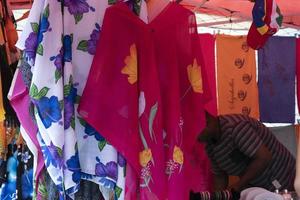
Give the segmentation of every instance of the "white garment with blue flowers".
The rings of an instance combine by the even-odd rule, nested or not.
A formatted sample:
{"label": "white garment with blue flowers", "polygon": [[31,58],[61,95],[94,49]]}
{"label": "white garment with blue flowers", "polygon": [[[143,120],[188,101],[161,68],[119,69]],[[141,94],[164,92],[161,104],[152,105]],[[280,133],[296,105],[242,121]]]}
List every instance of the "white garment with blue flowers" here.
{"label": "white garment with blue flowers", "polygon": [[[101,34],[101,27],[105,10],[108,6],[108,0],[64,0],[64,6],[60,0],[39,0],[34,2],[27,24],[17,46],[24,51],[27,62],[32,66],[31,70],[33,74],[30,91],[30,95],[35,108],[35,116],[39,131],[38,137],[44,157],[46,167],[51,177],[60,190],[62,200],[66,194],[72,197],[79,187],[80,179],[87,179],[99,184],[102,192],[106,200],[113,194],[116,199],[124,199],[125,185],[125,171],[126,161],[105,139],[90,126],[82,120],[77,112],[77,107],[84,89],[89,71],[96,49],[96,44]],[[146,20],[146,7],[143,1],[140,15],[142,19]]]}

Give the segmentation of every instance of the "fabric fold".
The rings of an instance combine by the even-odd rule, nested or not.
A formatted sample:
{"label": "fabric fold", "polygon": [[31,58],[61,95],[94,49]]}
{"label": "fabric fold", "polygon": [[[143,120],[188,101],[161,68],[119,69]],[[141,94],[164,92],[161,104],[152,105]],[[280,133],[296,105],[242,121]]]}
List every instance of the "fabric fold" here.
{"label": "fabric fold", "polygon": [[30,111],[30,104],[31,100],[30,99],[28,90],[23,81],[22,76],[19,70],[17,70],[14,79],[15,79],[14,84],[13,83],[11,89],[12,93],[9,96],[10,102],[15,111],[24,131],[22,131],[22,135],[24,135],[24,138],[27,143],[33,145],[32,149],[36,149],[36,152],[31,152],[38,157],[34,158],[37,159],[36,174],[34,174],[35,179],[37,179],[38,178],[40,173],[44,166],[44,160],[37,138],[37,127],[35,123],[33,121],[33,116],[31,116]]}
{"label": "fabric fold", "polygon": [[210,34],[199,34],[199,38],[201,49],[204,55],[203,58],[205,65],[204,64],[205,69],[208,79],[207,79],[210,91],[211,98],[205,105],[205,109],[215,116],[217,115],[217,97],[216,74],[215,53],[215,36],[214,36]]}

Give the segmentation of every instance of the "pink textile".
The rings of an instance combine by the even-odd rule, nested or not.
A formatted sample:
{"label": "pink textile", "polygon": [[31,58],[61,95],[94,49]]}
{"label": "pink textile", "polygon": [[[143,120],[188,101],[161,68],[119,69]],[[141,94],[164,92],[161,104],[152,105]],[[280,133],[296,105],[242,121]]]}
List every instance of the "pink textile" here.
{"label": "pink textile", "polygon": [[[164,167],[164,163],[161,122],[161,104],[159,94],[158,80],[153,48],[153,41],[150,36],[152,31],[147,28],[143,22],[131,12],[125,4],[121,3],[107,9],[105,15],[100,40],[98,43],[96,52],[86,87],[80,102],[79,114],[100,133],[126,158],[128,162],[134,169],[137,175],[141,174],[140,187],[141,199],[164,199],[166,191],[165,187],[164,171],[160,170]],[[149,135],[152,130],[152,137]]]}
{"label": "pink textile", "polygon": [[[202,179],[207,175],[200,172],[205,164],[198,161],[204,161],[203,155],[198,151],[199,147],[196,140],[198,134],[204,126],[204,121],[203,108],[204,102],[210,101],[210,93],[204,68],[205,64],[202,56],[195,17],[193,13],[183,8],[177,4],[170,4],[151,24],[154,31],[156,59],[160,80],[161,97],[162,101],[163,127],[166,137],[164,141],[166,147],[166,157],[168,181],[168,199],[187,199],[189,190],[199,191],[207,189],[206,187],[201,187]],[[183,165],[176,165],[179,169],[174,170],[170,169],[174,166],[174,154],[179,147],[183,152],[184,161]],[[199,80],[191,80],[194,72],[200,74]],[[194,81],[201,81],[201,90],[195,85],[193,85]]]}
{"label": "pink textile", "polygon": [[211,114],[215,116],[217,116],[217,96],[216,77],[216,73],[215,66],[216,68],[215,61],[215,38],[213,35],[209,34],[199,34],[200,45],[203,53],[204,52],[205,52],[205,56],[203,56],[204,63],[206,73],[209,78],[207,79],[210,91],[211,98],[205,105],[205,110],[206,110]]}
{"label": "pink textile", "polygon": [[146,24],[130,12],[128,8],[122,2],[106,10],[101,36],[86,86],[79,107],[79,112],[83,118],[108,140],[126,158],[137,174],[141,176],[139,186],[141,199],[188,199],[189,192],[192,188],[194,191],[207,190],[208,183],[204,186],[200,179],[205,176],[203,167],[204,151],[197,143],[196,138],[205,125],[204,112],[204,102],[210,100],[210,94],[204,67],[195,17],[192,12],[175,3],[170,3],[150,24]]}
{"label": "pink textile", "polygon": [[138,177],[134,168],[128,163],[127,162],[126,168],[125,191],[125,199],[128,200],[133,200],[137,199],[137,194],[136,194],[138,190],[138,182],[139,182],[137,178]]}
{"label": "pink textile", "polygon": [[30,100],[29,94],[28,90],[23,81],[21,73],[17,70],[17,77],[14,86],[11,99],[10,98],[10,102],[16,113],[20,122],[34,144],[38,150],[38,163],[36,175],[38,177],[44,166],[44,161],[40,146],[37,139],[36,135],[38,130],[36,125],[35,125],[29,112]]}

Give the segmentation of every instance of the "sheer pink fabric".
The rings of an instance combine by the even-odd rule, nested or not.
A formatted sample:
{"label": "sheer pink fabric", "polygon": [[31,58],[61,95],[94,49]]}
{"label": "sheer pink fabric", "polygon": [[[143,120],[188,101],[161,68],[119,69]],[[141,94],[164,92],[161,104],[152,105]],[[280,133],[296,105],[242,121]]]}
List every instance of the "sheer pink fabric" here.
{"label": "sheer pink fabric", "polygon": [[209,78],[210,79],[207,79],[210,91],[211,98],[205,105],[205,110],[206,110],[211,114],[215,116],[217,115],[217,95],[216,78],[216,74],[215,53],[215,41],[216,43],[215,36],[214,36],[210,34],[199,34],[199,39],[202,52],[205,52],[205,56],[203,56],[204,61],[205,65],[205,69],[206,73]]}
{"label": "sheer pink fabric", "polygon": [[[163,169],[164,165],[161,120],[161,106],[156,66],[153,48],[153,41],[151,38],[151,30],[147,28],[143,22],[131,12],[125,4],[121,3],[116,6],[107,9],[104,20],[100,40],[97,47],[97,51],[92,65],[86,88],[82,97],[79,110],[80,114],[123,155],[141,178],[140,182],[142,199],[165,199],[165,182]],[[149,134],[151,129],[152,137]]]}
{"label": "sheer pink fabric", "polygon": [[204,64],[200,47],[195,17],[193,13],[175,3],[170,3],[150,24],[146,24],[130,12],[125,4],[121,3],[107,9],[104,20],[101,38],[99,42],[87,84],[80,102],[79,111],[86,121],[98,131],[120,152],[125,156],[129,163],[140,177],[139,184],[141,199],[188,199],[189,190],[199,191],[207,189],[207,185],[203,186],[200,180],[204,175],[202,169],[206,164],[203,148],[199,148],[196,138],[205,124],[203,103],[211,97],[203,91],[209,91],[206,81],[206,75],[203,69]]}
{"label": "sheer pink fabric", "polygon": [[44,166],[44,159],[41,150],[40,146],[37,139],[37,127],[35,123],[33,121],[29,111],[30,103],[31,101],[29,96],[29,92],[23,81],[21,73],[18,71],[16,71],[16,78],[15,83],[13,87],[12,95],[10,98],[10,102],[16,113],[20,122],[33,143],[36,147],[38,151],[37,170],[35,176],[38,178]]}

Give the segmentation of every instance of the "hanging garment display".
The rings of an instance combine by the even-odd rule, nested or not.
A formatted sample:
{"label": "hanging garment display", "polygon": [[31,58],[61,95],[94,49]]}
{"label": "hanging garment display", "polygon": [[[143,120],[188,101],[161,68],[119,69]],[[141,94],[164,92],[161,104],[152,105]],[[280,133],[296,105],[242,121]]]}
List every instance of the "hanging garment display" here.
{"label": "hanging garment display", "polygon": [[30,103],[30,99],[28,94],[28,89],[25,85],[21,74],[19,69],[24,68],[24,61],[23,64],[17,69],[8,97],[10,100],[11,104],[15,110],[20,121],[21,125],[20,130],[25,141],[28,146],[34,157],[34,174],[33,172],[34,182],[35,182],[44,166],[44,161],[42,153],[36,136],[37,132],[37,127],[33,120],[33,113],[30,113],[30,110],[32,110],[32,106]]}
{"label": "hanging garment display", "polygon": [[[22,126],[21,129],[22,134],[26,142],[30,146],[36,160],[36,167],[34,171],[34,183],[38,178],[40,173],[44,166],[44,160],[41,149],[38,142],[37,137],[37,126],[33,114],[33,105],[30,100],[29,91],[31,83],[32,78],[31,65],[28,63],[31,62],[24,57],[28,54],[33,55],[34,53],[32,48],[29,48],[28,52],[23,56],[18,67],[18,69],[15,73],[8,97],[12,106],[16,112]],[[40,21],[40,13],[37,11],[42,11],[43,5],[43,1],[38,1],[33,4],[31,9],[35,11],[31,13],[27,20],[30,21]],[[22,31],[24,35],[27,35],[29,30],[26,29]],[[23,38],[21,38],[17,46],[21,45]]]}
{"label": "hanging garment display", "polygon": [[[197,33],[195,14],[175,3],[167,5],[157,17],[153,19],[148,26],[153,30],[152,34],[155,50],[157,70],[159,79],[160,96],[162,103],[161,107],[163,128],[163,133],[166,156],[165,160],[166,166],[165,170],[168,180],[168,199],[187,199],[190,188],[199,191],[208,189],[210,179],[207,166],[208,162],[202,146],[196,142],[197,135],[204,126],[204,105],[210,98],[209,88],[207,82],[207,77],[204,65],[203,57],[199,43],[199,37]],[[177,19],[172,22],[168,19]],[[184,177],[191,177],[188,180]],[[175,195],[174,191],[179,191]],[[139,80],[143,79],[142,75]],[[147,105],[147,97],[145,101]],[[184,187],[180,183],[184,183]]]}
{"label": "hanging garment display", "polygon": [[260,119],[262,122],[275,123],[295,123],[295,90],[296,56],[296,42],[295,38],[287,37],[271,37],[263,48],[258,51],[258,76],[260,115]]}
{"label": "hanging garment display", "polygon": [[1,170],[0,175],[0,199],[21,199],[27,200],[32,199],[33,195],[33,167],[32,156],[26,145],[23,144],[23,140],[19,133],[18,120],[14,111],[9,102],[7,97],[17,65],[17,61],[19,57],[19,53],[15,46],[17,38],[17,34],[12,13],[8,6],[7,2],[4,0],[0,0],[0,64],[1,78],[0,113],[0,136],[0,166]]}
{"label": "hanging garment display", "polygon": [[[2,0],[0,2],[0,64],[1,80],[0,111],[0,121],[1,125],[0,142],[0,159],[5,160],[5,156],[7,149],[8,142],[7,141],[7,134],[2,126],[6,125],[10,127],[18,124],[18,120],[14,111],[9,102],[7,96],[12,80],[15,69],[16,70],[18,55],[19,55],[17,50],[14,46],[16,42],[17,37],[17,33],[13,23],[13,16],[11,11],[8,6],[6,1]],[[6,123],[4,125],[4,118]]]}
{"label": "hanging garment display", "polygon": [[[158,120],[161,114],[159,94],[158,79],[155,66],[154,57],[153,44],[149,36],[152,33],[146,29],[142,29],[144,23],[134,16],[123,3],[106,10],[102,33],[99,43],[101,46],[97,49],[90,74],[99,77],[94,82],[88,81],[88,85],[85,89],[84,94],[91,91],[94,96],[82,97],[80,104],[81,106],[86,104],[95,105],[94,109],[95,113],[88,116],[94,116],[93,121],[86,117],[87,121],[98,131],[125,156],[129,164],[133,166],[137,175],[143,168],[143,173],[140,183],[149,194],[145,194],[141,191],[141,199],[150,198],[158,199],[165,196],[165,182],[163,169],[164,165],[163,146],[161,125]],[[87,88],[93,85],[97,85],[97,94]],[[123,37],[115,37],[110,34],[122,32]],[[110,66],[105,68],[98,68],[97,63],[103,63],[103,66]],[[138,117],[143,115],[143,124],[138,122]],[[141,83],[140,94],[138,91],[137,81]],[[116,136],[112,138],[107,133],[108,131],[113,133]],[[98,127],[105,124],[106,126],[105,130],[99,129]],[[85,118],[85,110],[79,114]],[[139,64],[147,67],[137,69]],[[98,72],[104,70],[103,76]],[[120,63],[111,66],[112,62]],[[109,93],[114,95],[99,95]],[[150,139],[150,129],[153,134]],[[139,54],[138,49],[144,52]],[[150,125],[144,128],[145,123]],[[161,177],[159,182],[156,177]],[[153,188],[153,183],[158,184]],[[138,76],[144,77],[138,80]],[[111,84],[107,85],[108,80]]]}
{"label": "hanging garment display", "polygon": [[[206,85],[206,75],[202,68],[204,64],[199,43],[196,22],[194,14],[175,3],[171,3],[155,18],[150,23],[146,24],[133,15],[123,3],[107,9],[104,21],[102,33],[87,84],[79,106],[80,115],[98,131],[123,154],[139,178],[140,199],[187,199],[189,190],[199,184],[201,155],[196,153],[196,137],[205,124],[203,107],[205,101],[210,95],[203,92],[209,91]],[[122,37],[113,36],[122,32]],[[188,173],[196,172],[191,177]],[[187,181],[186,177],[190,177]]]}
{"label": "hanging garment display", "polygon": [[216,40],[217,44],[217,74],[218,86],[223,86],[218,88],[218,112],[220,115],[227,114],[243,114],[248,115],[257,119],[259,118],[258,93],[256,78],[256,73],[255,54],[254,50],[250,49],[246,42],[246,38],[241,36],[228,36],[218,35]]}
{"label": "hanging garment display", "polygon": [[[108,142],[78,115],[77,108],[95,52],[96,43],[101,34],[102,20],[105,10],[108,6],[108,1],[87,0],[76,3],[72,1],[35,1],[26,25],[17,46],[24,51],[26,64],[19,68],[25,85],[30,85],[29,93],[34,109],[34,116],[38,130],[37,136],[33,133],[37,138],[45,161],[45,165],[51,178],[60,191],[60,198],[66,198],[65,195],[73,196],[79,190],[81,178],[98,184],[105,199],[112,197],[124,199],[125,171],[126,161]],[[133,8],[146,21],[145,1],[131,1],[126,3]],[[25,99],[29,97],[23,85],[24,94],[14,96],[11,100]],[[27,77],[32,72],[32,79],[29,84]],[[31,114],[21,117],[26,121]]]}
{"label": "hanging garment display", "polygon": [[276,3],[275,0],[254,0],[254,4],[253,8],[252,13],[253,22],[248,33],[247,38],[247,42],[250,47],[254,49],[258,49],[262,48],[268,39],[270,37],[278,31],[282,24],[283,18],[279,8]]}

